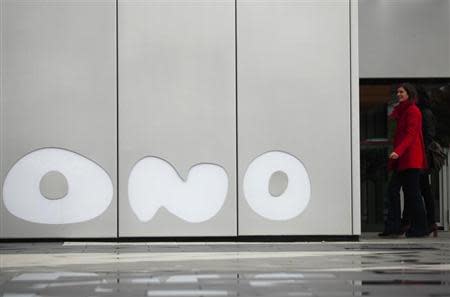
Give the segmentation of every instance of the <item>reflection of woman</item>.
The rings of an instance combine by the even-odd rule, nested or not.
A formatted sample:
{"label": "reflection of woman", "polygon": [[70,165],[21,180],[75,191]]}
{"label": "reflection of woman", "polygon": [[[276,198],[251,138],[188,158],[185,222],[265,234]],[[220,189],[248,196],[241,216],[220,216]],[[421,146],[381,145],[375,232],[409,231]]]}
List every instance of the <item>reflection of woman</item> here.
{"label": "reflection of woman", "polygon": [[[390,117],[397,122],[394,138],[394,146],[393,151],[389,157],[389,168],[398,174],[399,181],[403,189],[405,200],[405,206],[409,215],[411,226],[405,236],[412,237],[423,236],[428,235],[426,216],[421,197],[420,190],[420,177],[421,171],[427,167],[422,132],[422,116],[419,108],[415,105],[415,101],[417,93],[415,89],[411,84],[406,83],[399,86],[397,90],[397,96],[399,103],[394,109]],[[396,222],[399,222],[400,212],[393,213]],[[401,203],[398,201],[390,201],[392,203]],[[397,225],[395,229],[401,229]]]}

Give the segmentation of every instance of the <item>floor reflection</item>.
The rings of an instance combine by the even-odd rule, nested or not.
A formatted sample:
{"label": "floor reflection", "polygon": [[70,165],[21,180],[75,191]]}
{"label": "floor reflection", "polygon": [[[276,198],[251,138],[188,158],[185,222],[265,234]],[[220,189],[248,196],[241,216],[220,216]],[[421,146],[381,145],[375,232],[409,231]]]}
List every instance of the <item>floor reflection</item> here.
{"label": "floor reflection", "polygon": [[0,296],[7,297],[72,296],[306,296],[450,296],[450,236],[442,234],[438,239],[408,240],[387,242],[376,239],[369,239],[358,242],[339,243],[335,242],[301,243],[108,243],[0,243]]}

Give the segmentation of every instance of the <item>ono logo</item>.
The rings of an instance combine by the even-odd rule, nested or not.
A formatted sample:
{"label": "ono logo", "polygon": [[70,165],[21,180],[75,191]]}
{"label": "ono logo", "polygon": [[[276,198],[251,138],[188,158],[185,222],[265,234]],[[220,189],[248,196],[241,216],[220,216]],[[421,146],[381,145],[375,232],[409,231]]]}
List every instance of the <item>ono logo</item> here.
{"label": "ono logo", "polygon": [[[30,222],[44,224],[64,224],[85,222],[101,215],[111,204],[113,196],[113,185],[110,177],[105,170],[93,161],[76,153],[61,148],[44,148],[29,153],[14,164],[6,176],[3,186],[3,199],[6,209],[15,216]],[[141,222],[150,221],[160,208],[164,207],[174,215],[190,223],[198,223],[210,220],[222,209],[227,196],[230,181],[224,168],[216,164],[200,163],[192,166],[187,177],[184,181],[172,165],[161,158],[150,156],[139,160],[131,170],[128,181],[128,200],[132,210]],[[251,209],[264,218],[271,220],[289,220],[301,214],[306,208],[310,200],[311,188],[309,176],[303,164],[294,156],[285,152],[269,151],[255,158],[248,167],[243,180],[243,188],[244,196]]]}

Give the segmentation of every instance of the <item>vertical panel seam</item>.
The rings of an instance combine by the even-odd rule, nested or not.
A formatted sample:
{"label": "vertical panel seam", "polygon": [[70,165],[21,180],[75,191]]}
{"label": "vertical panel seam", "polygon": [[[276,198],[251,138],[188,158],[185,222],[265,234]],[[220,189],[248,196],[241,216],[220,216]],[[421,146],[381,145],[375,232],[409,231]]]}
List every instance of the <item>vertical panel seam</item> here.
{"label": "vertical panel seam", "polygon": [[234,0],[234,9],[235,43],[235,112],[236,146],[235,150],[236,166],[236,236],[239,236],[239,173],[238,152],[238,140],[239,142],[238,133],[238,63],[237,35],[238,34],[237,29],[237,0]]}
{"label": "vertical panel seam", "polygon": [[[3,150],[4,125],[3,121],[4,117],[3,114],[4,110],[3,101],[3,94],[4,90],[3,85],[4,74],[3,65],[3,57],[4,53],[3,44],[4,43],[3,38],[3,34],[6,22],[3,17],[4,9],[4,4],[6,8],[6,5],[3,0],[0,3],[0,176],[2,177],[0,181],[1,184],[0,187],[2,191],[0,194],[1,201],[0,202],[0,213],[3,213],[3,166],[4,159]],[[2,237],[4,233],[3,232],[4,228],[3,219],[3,215],[0,219],[0,237]]]}
{"label": "vertical panel seam", "polygon": [[353,51],[352,46],[352,0],[349,0],[349,44],[350,66],[350,106],[350,160],[351,168],[350,166],[351,195],[351,231],[354,236],[354,187],[353,172],[354,174],[353,165],[354,165],[353,158],[353,83],[352,78],[353,80],[352,71],[352,60],[353,56],[352,55]]}
{"label": "vertical panel seam", "polygon": [[115,17],[116,49],[116,238],[120,237],[119,236],[119,174],[119,118],[119,55],[118,50],[119,52],[118,39],[118,1],[120,0],[115,0]]}

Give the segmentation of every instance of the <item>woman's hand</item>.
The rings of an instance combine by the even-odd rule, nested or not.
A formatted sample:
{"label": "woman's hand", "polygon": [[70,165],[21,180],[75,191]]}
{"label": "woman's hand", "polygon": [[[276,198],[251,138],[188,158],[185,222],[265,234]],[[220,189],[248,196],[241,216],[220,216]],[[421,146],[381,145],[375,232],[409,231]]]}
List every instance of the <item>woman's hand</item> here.
{"label": "woman's hand", "polygon": [[396,152],[392,152],[389,157],[390,159],[394,159],[394,160],[399,158],[399,156]]}

